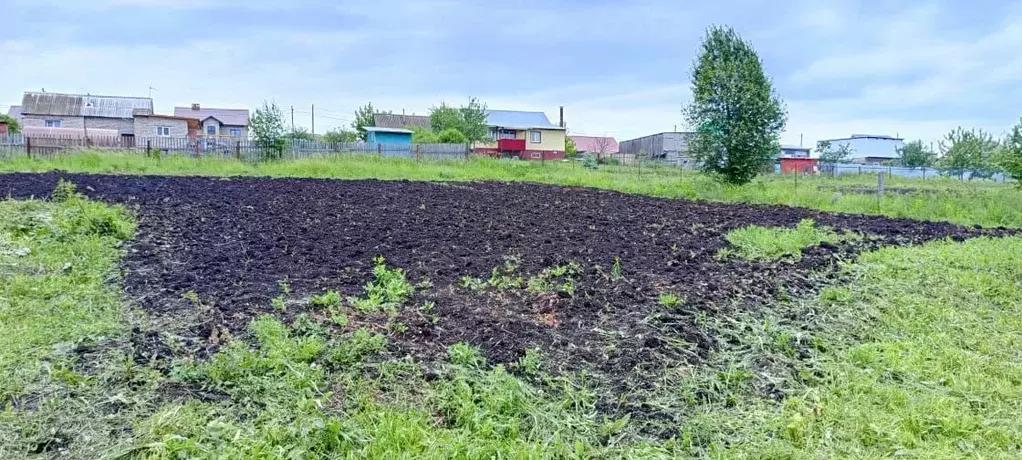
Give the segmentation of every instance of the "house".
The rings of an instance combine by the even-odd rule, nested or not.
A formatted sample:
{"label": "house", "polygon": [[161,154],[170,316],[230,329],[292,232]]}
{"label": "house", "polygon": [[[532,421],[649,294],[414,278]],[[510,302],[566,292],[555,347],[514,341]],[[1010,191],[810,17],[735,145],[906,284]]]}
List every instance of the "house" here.
{"label": "house", "polygon": [[650,159],[664,161],[670,164],[684,166],[689,166],[695,164],[688,154],[688,138],[695,133],[685,132],[664,132],[629,140],[621,141],[619,145],[619,154],[633,156],[637,159]]}
{"label": "house", "polygon": [[200,121],[195,118],[156,114],[149,110],[143,109],[135,109],[133,113],[134,131],[138,138],[163,137],[196,139],[200,131]]}
{"label": "house", "polygon": [[194,103],[189,107],[174,107],[174,117],[192,118],[199,120],[201,127],[200,136],[209,137],[240,139],[247,139],[249,132],[249,110],[242,109],[202,108],[199,103]]}
{"label": "house", "polygon": [[8,116],[16,120],[20,123],[22,122],[22,105],[13,105],[9,107]]}
{"label": "house", "polygon": [[902,138],[883,135],[855,134],[847,138],[828,139],[820,141],[830,143],[832,149],[843,145],[848,147],[851,153],[848,159],[853,163],[878,165],[889,160],[900,158],[899,150],[905,146]]}
{"label": "house", "polygon": [[786,145],[781,145],[779,158],[810,158],[810,153],[811,149],[807,147],[796,146]]}
{"label": "house", "polygon": [[586,136],[576,135],[574,136],[569,136],[575,144],[576,151],[581,154],[592,154],[601,157],[605,155],[612,155],[618,153],[619,147],[618,143],[614,137]]}
{"label": "house", "polygon": [[87,137],[89,129],[109,129],[116,130],[123,140],[129,140],[135,136],[133,114],[135,109],[146,109],[151,113],[153,109],[152,99],[139,97],[102,96],[38,92],[25,92],[21,106],[21,120],[24,127],[80,128]]}
{"label": "house", "polygon": [[412,130],[418,128],[429,130],[431,129],[430,116],[381,113],[374,113],[374,126],[383,128],[404,129]]}
{"label": "house", "polygon": [[489,137],[493,142],[478,142],[473,145],[473,152],[485,154],[506,156],[532,160],[542,160],[563,159],[565,154],[565,128],[552,124],[543,112],[496,110],[486,110]]}
{"label": "house", "polygon": [[364,127],[366,134],[366,142],[370,144],[400,144],[408,145],[412,143],[412,137],[413,131],[408,129],[398,128],[376,127],[368,127]]}

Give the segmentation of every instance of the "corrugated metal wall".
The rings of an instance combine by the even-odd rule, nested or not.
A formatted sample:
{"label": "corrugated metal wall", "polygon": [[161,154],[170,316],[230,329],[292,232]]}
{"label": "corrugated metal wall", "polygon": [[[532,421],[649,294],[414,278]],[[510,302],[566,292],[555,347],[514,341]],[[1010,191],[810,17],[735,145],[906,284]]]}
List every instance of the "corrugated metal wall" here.
{"label": "corrugated metal wall", "polygon": [[681,157],[686,156],[688,150],[687,133],[675,132],[666,132],[619,142],[619,152],[625,154],[632,154],[638,156],[644,156],[652,158]]}

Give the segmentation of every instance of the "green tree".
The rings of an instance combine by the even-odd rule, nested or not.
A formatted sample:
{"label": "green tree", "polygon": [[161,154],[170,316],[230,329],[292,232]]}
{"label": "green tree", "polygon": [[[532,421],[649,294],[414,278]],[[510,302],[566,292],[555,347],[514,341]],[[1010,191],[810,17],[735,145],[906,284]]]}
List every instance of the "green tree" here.
{"label": "green tree", "polygon": [[962,127],[958,127],[947,134],[939,143],[942,154],[941,166],[946,169],[948,174],[964,176],[965,172],[970,172],[970,178],[984,178],[992,176],[997,170],[997,165],[994,161],[999,149],[999,144],[992,136],[981,129],[966,130]]}
{"label": "green tree", "polygon": [[820,161],[824,163],[847,163],[851,161],[851,156],[855,151],[846,143],[840,143],[835,146],[829,141],[819,141],[817,144],[817,150],[820,154]]}
{"label": "green tree", "polygon": [[374,118],[375,110],[371,102],[357,109],[355,113],[355,118],[351,125],[353,129],[357,132],[358,139],[365,141],[367,138],[367,133],[364,128],[368,126],[374,126]]}
{"label": "green tree", "polygon": [[468,105],[457,108],[443,103],[430,109],[430,124],[433,132],[438,134],[451,129],[455,130],[463,134],[467,142],[486,142],[488,138],[488,130],[486,110],[486,105],[481,103],[475,98],[470,98]]}
{"label": "green tree", "polygon": [[285,143],[285,129],[283,113],[275,101],[264,101],[263,105],[256,110],[249,123],[251,133],[262,150],[265,158],[281,158]]}
{"label": "green tree", "polygon": [[771,82],[764,72],[761,61],[750,43],[744,40],[730,27],[711,26],[707,31],[691,75],[693,102],[685,109],[685,116],[690,125],[698,128],[690,145],[694,157],[702,170],[727,183],[742,184],[751,181],[774,156],[779,149],[778,137],[785,125],[786,113],[782,102],[773,91]]}
{"label": "green tree", "polygon": [[899,157],[898,164],[905,167],[918,168],[930,167],[934,164],[935,158],[935,154],[927,149],[921,140],[917,140],[908,143],[897,150]]}
{"label": "green tree", "polygon": [[420,127],[413,127],[412,142],[415,143],[438,143],[438,135],[431,130]]}
{"label": "green tree", "polygon": [[292,140],[306,140],[308,141],[315,140],[315,138],[307,128],[301,127],[296,127],[293,131],[287,132],[284,136],[285,140],[291,141]]}
{"label": "green tree", "polygon": [[319,139],[323,142],[330,143],[353,143],[358,141],[359,139],[358,135],[356,131],[342,128],[338,128],[336,129],[329,130]]}
{"label": "green tree", "polygon": [[468,143],[469,139],[459,130],[448,128],[436,134],[437,142],[442,143],[461,144]]}
{"label": "green tree", "polygon": [[565,154],[566,158],[576,158],[578,154],[577,147],[574,141],[571,137],[566,135],[565,138]]}
{"label": "green tree", "polygon": [[17,134],[21,132],[21,128],[20,124],[17,119],[6,114],[0,114],[0,122],[7,122],[8,126],[9,133],[13,134]]}
{"label": "green tree", "polygon": [[1022,118],[1019,123],[1014,126],[1009,134],[1002,144],[1002,148],[997,157],[997,165],[1010,177],[1015,180],[1017,186],[1022,187]]}

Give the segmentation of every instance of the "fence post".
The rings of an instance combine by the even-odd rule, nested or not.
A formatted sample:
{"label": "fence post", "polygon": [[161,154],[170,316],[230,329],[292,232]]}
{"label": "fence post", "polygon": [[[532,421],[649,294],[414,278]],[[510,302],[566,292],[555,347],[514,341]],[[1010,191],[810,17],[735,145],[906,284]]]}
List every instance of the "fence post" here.
{"label": "fence post", "polygon": [[471,145],[470,143],[466,143],[465,146],[465,160],[467,161],[469,158],[470,153],[471,149]]}
{"label": "fence post", "polygon": [[146,142],[146,157],[151,157],[151,140],[147,139]]}
{"label": "fence post", "polygon": [[235,157],[237,160],[241,160],[241,142],[239,139],[237,142],[236,140],[235,151]]}
{"label": "fence post", "polygon": [[31,138],[26,136],[25,139],[25,143],[27,156],[30,160],[32,158],[31,151]]}
{"label": "fence post", "polygon": [[421,148],[420,144],[416,144],[415,147],[415,156],[416,160],[420,160],[421,159],[420,146]]}
{"label": "fence post", "polygon": [[202,141],[202,139],[200,138],[196,140],[195,147],[195,155],[197,159],[200,155],[200,145]]}

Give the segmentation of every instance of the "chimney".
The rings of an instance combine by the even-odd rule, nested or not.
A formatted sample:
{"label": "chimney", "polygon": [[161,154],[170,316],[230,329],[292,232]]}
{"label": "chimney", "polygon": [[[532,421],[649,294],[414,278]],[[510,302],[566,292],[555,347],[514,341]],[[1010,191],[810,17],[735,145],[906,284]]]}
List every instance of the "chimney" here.
{"label": "chimney", "polygon": [[559,125],[562,129],[564,126],[564,107],[560,105],[559,110],[560,115],[559,118]]}
{"label": "chimney", "polygon": [[197,111],[200,110],[200,104],[198,103],[192,103],[191,106],[191,110]]}

